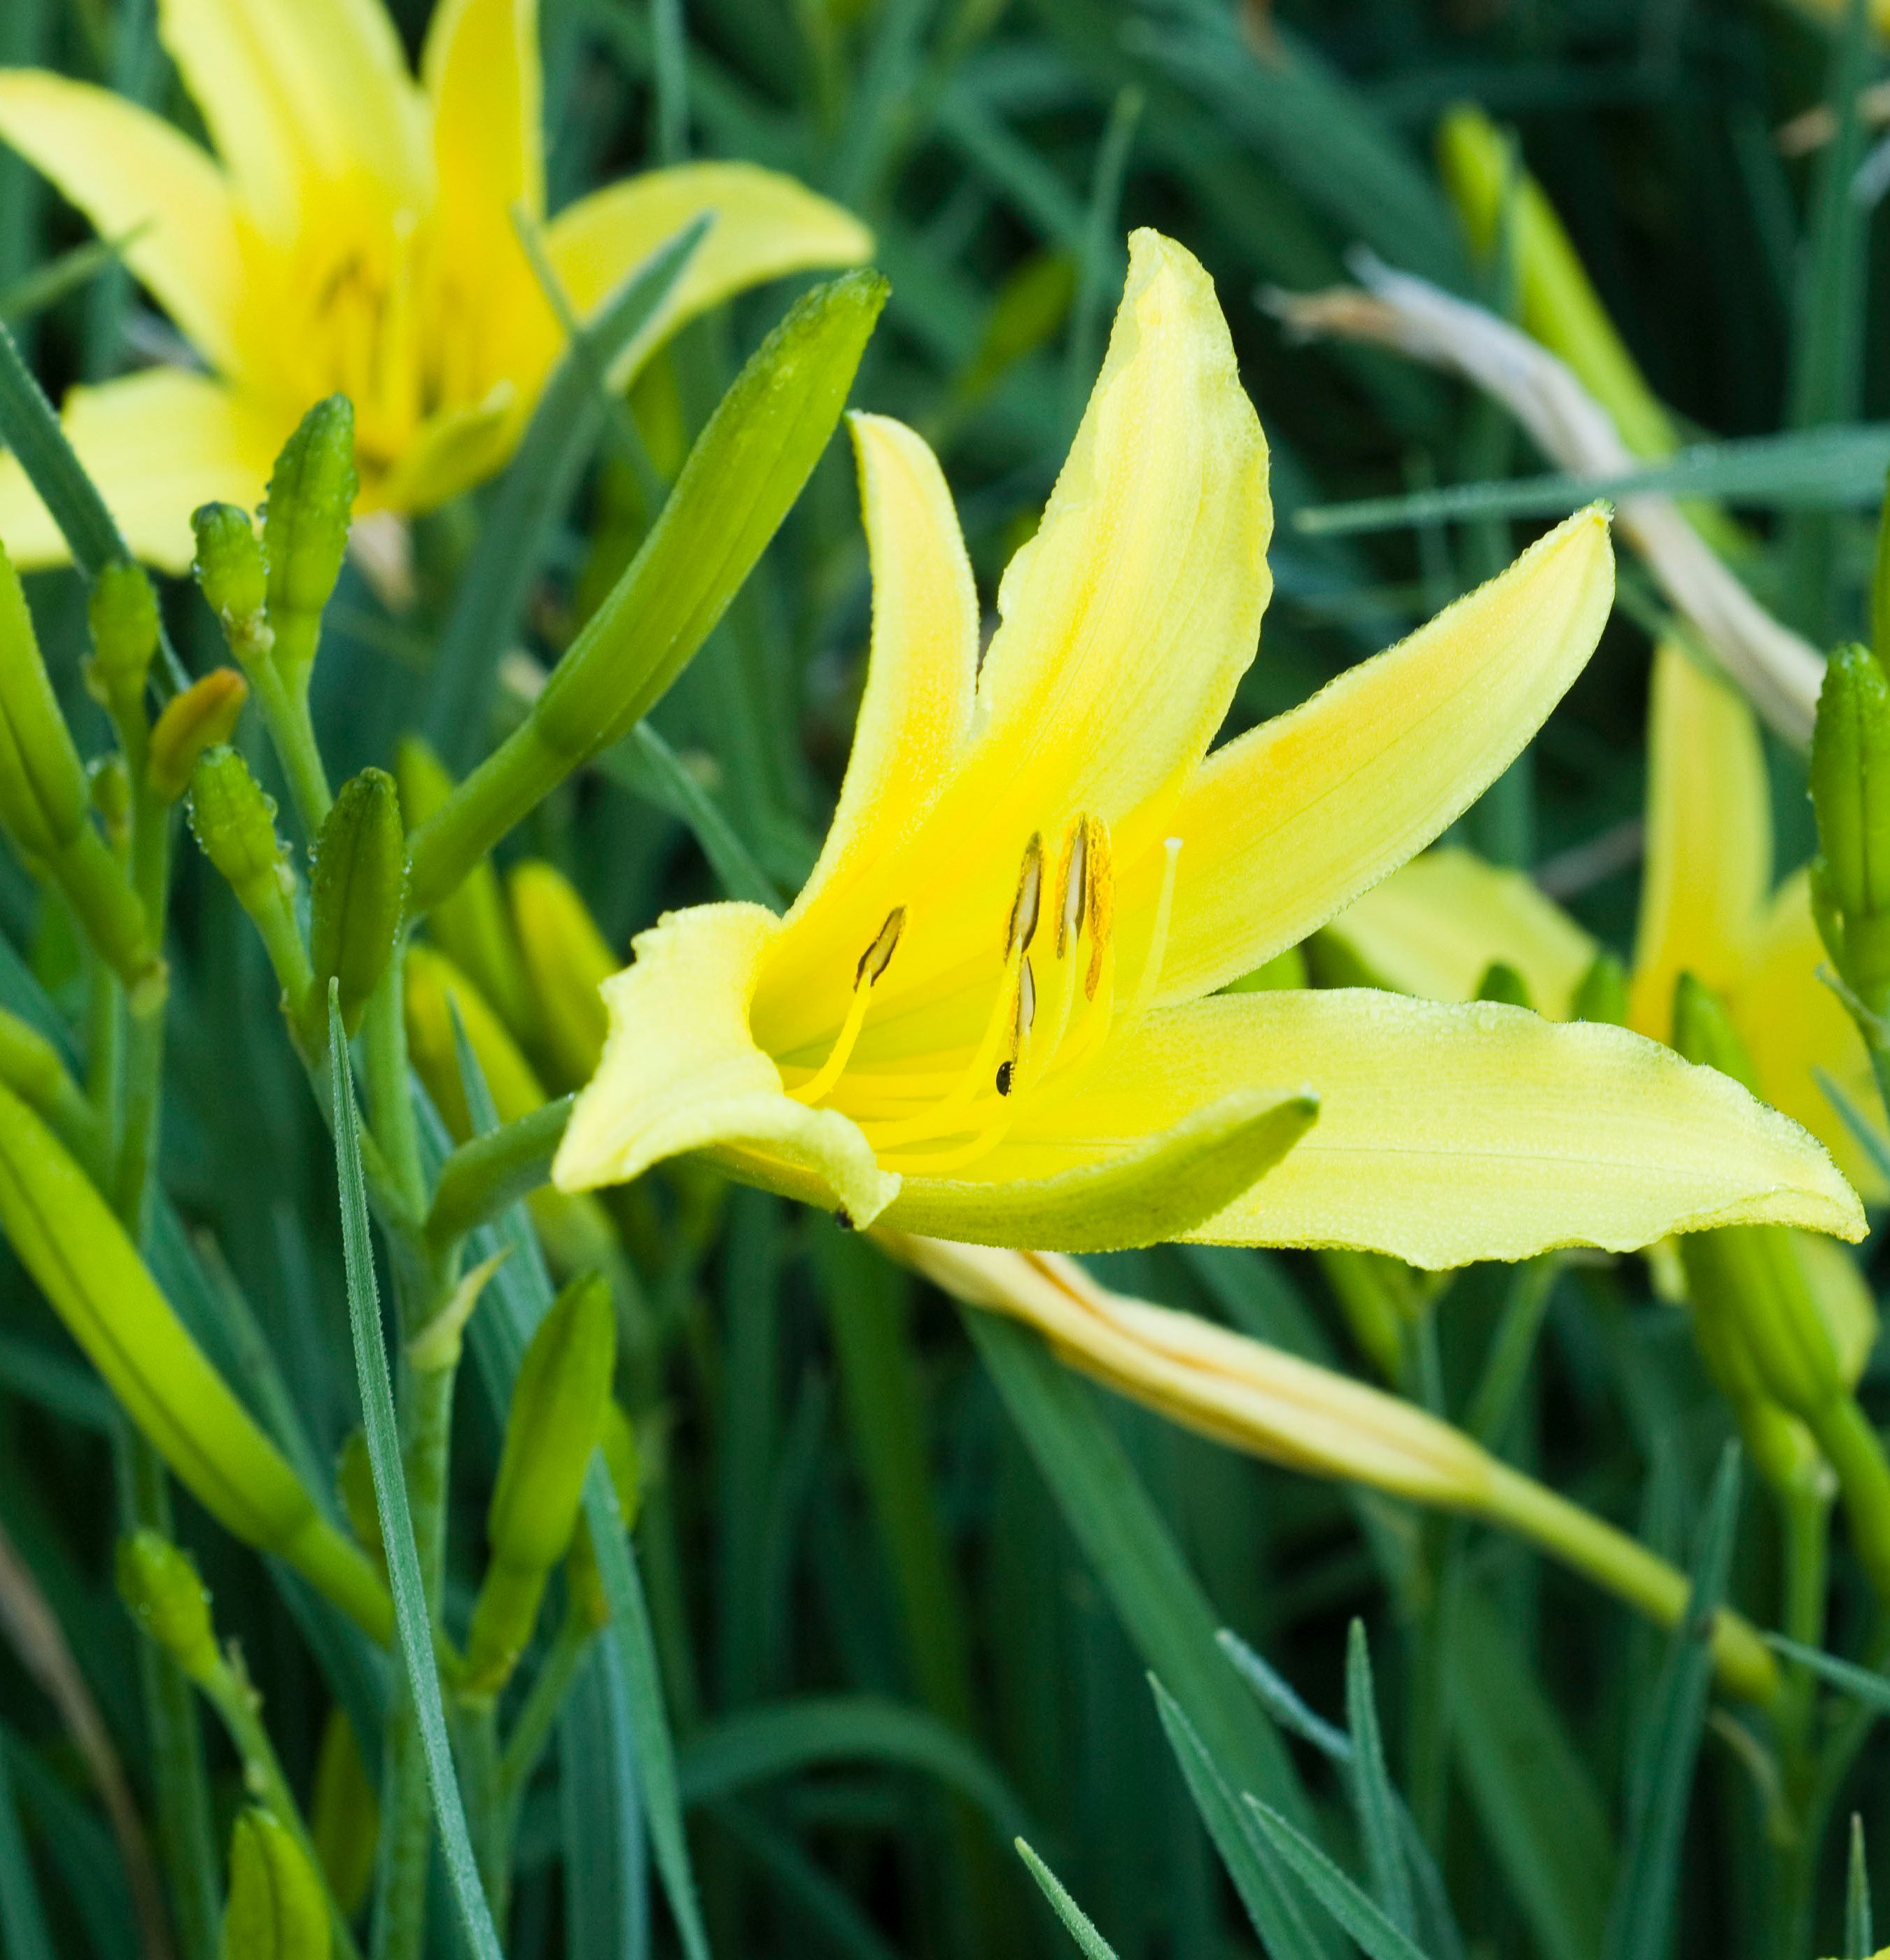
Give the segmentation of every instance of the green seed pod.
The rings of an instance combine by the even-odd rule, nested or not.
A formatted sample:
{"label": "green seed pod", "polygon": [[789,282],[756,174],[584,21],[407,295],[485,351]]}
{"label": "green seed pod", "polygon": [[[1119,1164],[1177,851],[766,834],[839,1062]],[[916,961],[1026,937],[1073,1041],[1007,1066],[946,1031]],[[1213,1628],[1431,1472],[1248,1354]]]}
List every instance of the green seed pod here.
{"label": "green seed pod", "polygon": [[527,1349],[515,1383],[488,1523],[492,1561],[476,1607],[468,1640],[464,1684],[469,1693],[492,1693],[504,1683],[531,1631],[547,1576],[571,1545],[588,1462],[602,1437],[615,1357],[615,1312],[608,1285],[593,1273],[571,1282],[553,1303]]}
{"label": "green seed pod", "polygon": [[239,1815],[232,1834],[230,1888],[221,1940],[222,1960],[330,1960],[332,1937],[329,1911],[320,1877],[289,1829],[268,1811],[253,1807]]}
{"label": "green seed pod", "polygon": [[275,823],[275,805],[257,784],[240,753],[227,746],[213,748],[200,757],[190,779],[189,820],[193,833],[211,862],[230,885],[245,909],[253,915],[261,904],[273,904],[291,889],[291,877]]}
{"label": "green seed pod", "polygon": [[1507,961],[1496,960],[1489,963],[1479,982],[1476,997],[1478,1001],[1495,1002],[1526,1008],[1535,1007],[1526,978],[1517,968]]}
{"label": "green seed pod", "polygon": [[1843,977],[1868,1005],[1880,1011],[1890,991],[1890,679],[1874,654],[1853,644],[1832,654],[1822,686],[1812,746],[1810,781],[1819,839],[1821,897],[1841,922],[1841,947],[1831,947],[1834,958],[1841,956]]}
{"label": "green seed pod", "polygon": [[353,408],[347,397],[337,393],[311,407],[280,453],[267,491],[262,542],[267,568],[267,612],[274,639],[274,657],[286,679],[304,686],[319,644],[321,616],[340,574],[358,481],[355,466]]}
{"label": "green seed pod", "polygon": [[106,565],[97,574],[88,598],[88,619],[94,649],[88,673],[99,698],[119,723],[142,721],[144,691],[158,641],[159,620],[156,595],[143,569],[133,563],[119,562]]}
{"label": "green seed pod", "polygon": [[29,857],[48,861],[78,841],[85,824],[90,797],[87,775],[61,711],[45,666],[19,579],[0,549],[0,826]]}
{"label": "green seed pod", "polygon": [[234,504],[215,503],[202,505],[192,514],[196,548],[192,570],[201,593],[219,621],[229,652],[246,672],[251,673],[269,655],[274,641],[266,616],[267,574],[261,542],[249,514]]}
{"label": "green seed pod", "polygon": [[1629,988],[1626,970],[1617,956],[1605,950],[1598,953],[1577,987],[1571,1004],[1573,1019],[1625,1027],[1629,1017]]}
{"label": "green seed pod", "polygon": [[226,744],[234,733],[248,695],[247,683],[236,670],[224,667],[202,676],[167,703],[151,730],[145,772],[147,785],[154,794],[167,803],[178,800],[189,786],[198,763],[208,749]]}
{"label": "green seed pod", "polygon": [[369,998],[391,958],[402,921],[406,879],[406,845],[398,792],[390,775],[369,768],[344,784],[324,822],[315,846],[311,877],[310,952],[315,988],[325,1002],[330,979],[338,980],[343,1023],[351,1035],[358,1029]]}
{"label": "green seed pod", "polygon": [[116,1578],[121,1599],[140,1628],[191,1679],[202,1684],[212,1678],[221,1666],[212,1620],[210,1596],[189,1555],[158,1532],[147,1528],[119,1540],[116,1556]]}
{"label": "green seed pod", "polygon": [[599,988],[625,962],[612,952],[577,889],[550,864],[534,861],[521,864],[513,870],[508,883],[517,938],[533,991],[543,1048],[553,1068],[553,1082],[560,1090],[581,1087],[594,1074],[602,1055],[608,1017]]}

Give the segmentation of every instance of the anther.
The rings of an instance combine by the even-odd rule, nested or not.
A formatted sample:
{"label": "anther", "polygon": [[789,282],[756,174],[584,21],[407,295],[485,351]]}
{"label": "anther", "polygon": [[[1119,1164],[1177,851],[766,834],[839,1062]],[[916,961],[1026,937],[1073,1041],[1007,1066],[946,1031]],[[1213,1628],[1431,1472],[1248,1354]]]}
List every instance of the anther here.
{"label": "anther", "polygon": [[905,909],[902,906],[893,908],[857,964],[852,1000],[840,1031],[823,1064],[809,1080],[788,1092],[794,1099],[809,1104],[818,1102],[836,1083],[851,1055],[864,1024],[873,987],[887,969],[902,931]]}
{"label": "anther", "polygon": [[1061,909],[1059,915],[1056,951],[1059,960],[1067,956],[1071,945],[1080,937],[1086,912],[1088,818],[1079,816],[1073,824],[1065,848],[1061,881]]}
{"label": "anther", "polygon": [[855,988],[873,985],[883,974],[890,963],[902,934],[905,917],[905,908],[897,905],[890,912],[877,936],[861,957],[856,969]]}
{"label": "anther", "polygon": [[1114,891],[1109,835],[1106,826],[1099,819],[1086,824],[1085,867],[1088,921],[1092,950],[1084,982],[1085,999],[1094,1001],[1110,943],[1113,921]]}
{"label": "anther", "polygon": [[1043,857],[1041,833],[1033,833],[1025,848],[1017,887],[1008,922],[1005,943],[1005,954],[1029,947],[1037,926],[1042,880]]}

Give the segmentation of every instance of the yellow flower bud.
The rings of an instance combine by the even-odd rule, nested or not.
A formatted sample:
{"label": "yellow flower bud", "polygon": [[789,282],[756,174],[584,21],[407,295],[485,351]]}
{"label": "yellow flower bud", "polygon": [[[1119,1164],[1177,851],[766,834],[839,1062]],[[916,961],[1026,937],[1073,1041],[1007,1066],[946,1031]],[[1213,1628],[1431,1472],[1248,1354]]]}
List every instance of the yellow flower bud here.
{"label": "yellow flower bud", "polygon": [[198,763],[207,750],[229,742],[249,693],[247,682],[234,668],[215,668],[167,703],[151,730],[145,777],[151,792],[167,803],[183,797]]}
{"label": "yellow flower bud", "polygon": [[509,891],[519,943],[535,996],[543,1045],[558,1088],[581,1087],[594,1074],[603,1050],[608,1019],[599,988],[625,963],[614,955],[571,881],[550,864],[533,860],[520,864],[510,875]]}
{"label": "yellow flower bud", "polygon": [[240,1815],[232,1834],[230,1888],[221,1941],[222,1960],[328,1960],[332,1949],[329,1912],[320,1878],[288,1828],[267,1811],[253,1807]]}
{"label": "yellow flower bud", "polygon": [[189,1557],[154,1529],[142,1529],[119,1541],[116,1557],[116,1576],[119,1596],[139,1627],[191,1679],[202,1684],[215,1676],[221,1666],[212,1619],[210,1596]]}
{"label": "yellow flower bud", "polygon": [[406,856],[398,794],[392,778],[383,771],[369,768],[344,784],[324,821],[316,845],[311,877],[310,953],[316,995],[325,1004],[330,979],[338,980],[342,1022],[351,1035],[357,1029],[370,996],[388,965],[399,933],[405,900]]}

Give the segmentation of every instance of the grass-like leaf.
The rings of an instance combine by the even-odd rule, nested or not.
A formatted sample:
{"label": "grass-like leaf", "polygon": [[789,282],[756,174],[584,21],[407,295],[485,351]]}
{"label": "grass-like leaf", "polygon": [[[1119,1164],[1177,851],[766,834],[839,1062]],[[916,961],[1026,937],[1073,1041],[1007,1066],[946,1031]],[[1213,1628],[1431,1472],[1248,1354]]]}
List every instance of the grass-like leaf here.
{"label": "grass-like leaf", "polygon": [[4,1748],[0,1747],[0,1946],[12,1960],[54,1960],[55,1950],[29,1858]]}
{"label": "grass-like leaf", "polygon": [[409,1505],[399,1435],[382,1329],[360,1152],[358,1119],[336,990],[331,985],[329,1028],[334,1134],[350,1320],[364,1427],[395,1611],[398,1643],[412,1691],[448,1877],[474,1960],[503,1960],[472,1847],[449,1742],[433,1637]]}
{"label": "grass-like leaf", "polygon": [[1866,1860],[1864,1827],[1861,1816],[1853,1813],[1850,1821],[1845,1914],[1845,1960],[1869,1960],[1875,1949],[1873,1908]]}
{"label": "grass-like leaf", "polygon": [[1039,1889],[1087,1960],[1117,1960],[1114,1949],[1105,1940],[1056,1876],[1024,1839],[1017,1838],[1015,1847]]}
{"label": "grass-like leaf", "polygon": [[1379,1906],[1305,1835],[1266,1805],[1249,1795],[1245,1800],[1265,1839],[1312,1895],[1372,1960],[1427,1960],[1421,1948],[1388,1918]]}
{"label": "grass-like leaf", "polygon": [[1353,1746],[1351,1794],[1363,1842],[1374,1896],[1392,1923],[1414,1939],[1418,1921],[1409,1879],[1402,1855],[1396,1801],[1386,1762],[1377,1713],[1368,1644],[1363,1623],[1354,1618],[1348,1632],[1346,1680],[1348,1722]]}

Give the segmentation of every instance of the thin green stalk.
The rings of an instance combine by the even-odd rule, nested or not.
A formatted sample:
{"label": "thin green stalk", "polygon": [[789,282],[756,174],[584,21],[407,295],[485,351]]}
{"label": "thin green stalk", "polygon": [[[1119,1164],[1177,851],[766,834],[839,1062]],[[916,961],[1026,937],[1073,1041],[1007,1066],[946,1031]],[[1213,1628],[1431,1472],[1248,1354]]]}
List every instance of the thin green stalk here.
{"label": "thin green stalk", "polygon": [[[424,1217],[427,1208],[425,1179],[420,1165],[418,1134],[409,1068],[404,1011],[404,944],[397,943],[387,970],[369,1003],[363,1026],[363,1055],[369,1117],[374,1135],[406,1213],[415,1219]],[[403,1312],[409,1303],[402,1297]]]}
{"label": "thin green stalk", "polygon": [[1825,1411],[1810,1425],[1837,1478],[1853,1543],[1879,1600],[1890,1605],[1890,1467],[1882,1442],[1853,1396],[1846,1396]]}
{"label": "thin green stalk", "polygon": [[458,1724],[460,1765],[469,1828],[481,1877],[496,1923],[504,1926],[508,1901],[506,1873],[510,1860],[510,1842],[504,1835],[499,1797],[499,1753],[496,1705],[492,1696],[462,1701]]}
{"label": "thin green stalk", "polygon": [[525,1792],[551,1740],[560,1711],[577,1678],[596,1631],[575,1614],[567,1612],[501,1748],[498,1764],[498,1785],[502,1811],[514,1829]]}
{"label": "thin green stalk", "polygon": [[261,712],[306,837],[312,841],[318,834],[333,800],[325,765],[313,729],[306,693],[293,691],[269,660],[252,661],[247,669],[253,695]]}

